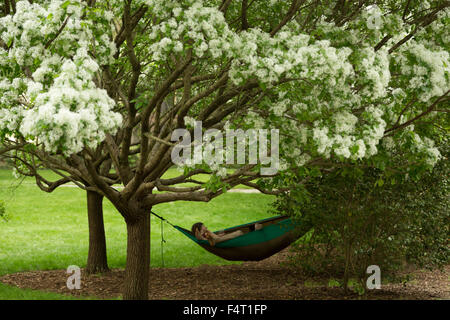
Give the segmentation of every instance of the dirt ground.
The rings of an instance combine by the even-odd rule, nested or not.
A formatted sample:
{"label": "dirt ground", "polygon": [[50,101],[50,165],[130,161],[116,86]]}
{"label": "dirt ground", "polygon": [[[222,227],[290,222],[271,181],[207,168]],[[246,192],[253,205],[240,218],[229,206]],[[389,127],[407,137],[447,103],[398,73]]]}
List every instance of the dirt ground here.
{"label": "dirt ground", "polygon": [[[268,259],[258,262],[247,262],[241,265],[219,266],[211,266],[205,265],[192,268],[152,268],[150,274],[149,298],[157,300],[167,299],[178,300],[287,300],[304,299],[308,300],[341,299],[361,299],[357,294],[345,295],[342,289],[328,286],[328,280],[303,276],[298,269],[294,269],[281,263],[287,258],[288,251],[283,251]],[[13,286],[76,296],[91,296],[103,299],[108,298],[116,298],[121,295],[124,276],[124,270],[115,269],[110,272],[99,275],[85,275],[82,269],[81,284],[81,290],[69,290],[66,285],[68,275],[65,270],[21,272],[0,277],[0,282]],[[413,272],[412,280],[406,283],[386,284],[379,290],[371,290],[364,299],[396,299],[419,300],[450,299],[450,266],[446,266],[443,272],[418,270]]]}

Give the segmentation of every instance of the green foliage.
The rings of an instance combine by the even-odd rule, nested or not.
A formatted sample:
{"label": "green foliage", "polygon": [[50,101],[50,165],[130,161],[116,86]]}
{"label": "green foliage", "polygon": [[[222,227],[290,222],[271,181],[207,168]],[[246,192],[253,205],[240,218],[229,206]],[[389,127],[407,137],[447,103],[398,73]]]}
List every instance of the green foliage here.
{"label": "green foliage", "polygon": [[383,275],[394,275],[407,264],[412,264],[418,267],[433,268],[440,267],[449,262],[450,250],[448,244],[450,210],[449,209],[449,171],[448,158],[443,158],[432,171],[415,180],[409,178],[397,184],[394,179],[388,181],[385,174],[377,169],[354,170],[349,168],[336,170],[308,183],[304,188],[279,197],[275,205],[277,211],[283,210],[310,225],[313,229],[308,239],[296,243],[294,250],[298,253],[292,262],[310,274],[322,274],[335,277],[342,277],[344,289],[350,287],[350,278],[354,277],[359,284],[351,288],[359,293],[365,291],[360,288],[367,277],[366,270],[369,265],[379,265]]}
{"label": "green foliage", "polygon": [[202,186],[207,190],[209,190],[213,192],[218,192],[216,191],[222,190],[223,193],[227,192],[228,189],[231,189],[231,186],[228,184],[222,181],[219,176],[215,175],[211,175],[209,180],[205,183]]}

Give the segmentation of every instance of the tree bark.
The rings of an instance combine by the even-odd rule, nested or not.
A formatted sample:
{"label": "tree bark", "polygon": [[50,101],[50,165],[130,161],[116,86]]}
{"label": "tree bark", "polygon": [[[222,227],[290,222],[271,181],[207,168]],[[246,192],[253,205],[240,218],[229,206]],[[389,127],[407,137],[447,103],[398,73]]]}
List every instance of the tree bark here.
{"label": "tree bark", "polygon": [[344,280],[343,279],[344,293],[347,294],[348,294],[349,273],[351,254],[351,244],[349,240],[346,241],[348,241],[345,245],[345,261]]}
{"label": "tree bark", "polygon": [[150,257],[150,218],[149,214],[141,214],[137,220],[127,221],[127,255],[125,275],[123,297],[124,300],[148,300]]}
{"label": "tree bark", "polygon": [[103,207],[102,209],[103,196],[93,191],[87,191],[87,206],[88,212],[89,234],[89,247],[87,264],[86,269],[86,273],[91,274],[100,273],[109,271],[107,262],[106,243],[103,216]]}

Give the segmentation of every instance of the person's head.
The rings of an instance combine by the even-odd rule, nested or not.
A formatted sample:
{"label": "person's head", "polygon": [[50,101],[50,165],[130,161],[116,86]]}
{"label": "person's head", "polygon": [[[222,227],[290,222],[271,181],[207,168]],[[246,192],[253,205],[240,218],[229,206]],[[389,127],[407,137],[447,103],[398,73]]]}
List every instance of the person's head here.
{"label": "person's head", "polygon": [[191,230],[192,234],[195,235],[197,230],[198,230],[200,234],[204,231],[205,227],[206,228],[202,222],[198,222],[194,224],[193,223]]}

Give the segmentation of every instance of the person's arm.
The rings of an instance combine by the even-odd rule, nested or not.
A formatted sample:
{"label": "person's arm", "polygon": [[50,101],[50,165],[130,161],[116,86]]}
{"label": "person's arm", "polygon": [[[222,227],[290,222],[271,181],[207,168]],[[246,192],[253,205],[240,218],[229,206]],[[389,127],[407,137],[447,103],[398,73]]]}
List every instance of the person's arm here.
{"label": "person's arm", "polygon": [[195,233],[195,237],[200,240],[207,240],[211,246],[214,246],[216,241],[215,240],[215,234],[209,231],[209,230],[202,234],[199,230],[196,230]]}
{"label": "person's arm", "polygon": [[211,246],[214,246],[217,241],[220,237],[214,233],[208,230],[205,235],[205,237],[208,241]]}
{"label": "person's arm", "polygon": [[196,230],[195,231],[195,237],[199,240],[207,240],[201,233],[198,229]]}
{"label": "person's arm", "polygon": [[231,233],[220,235],[218,235],[210,231],[206,234],[206,238],[207,238],[211,246],[213,246],[217,243],[218,243],[235,238],[244,234],[244,232],[240,230],[238,230]]}
{"label": "person's arm", "polygon": [[218,243],[221,242],[235,238],[244,234],[244,232],[240,230],[238,230],[227,234],[221,235],[223,236],[218,236],[216,235],[217,238],[215,239],[217,244]]}

